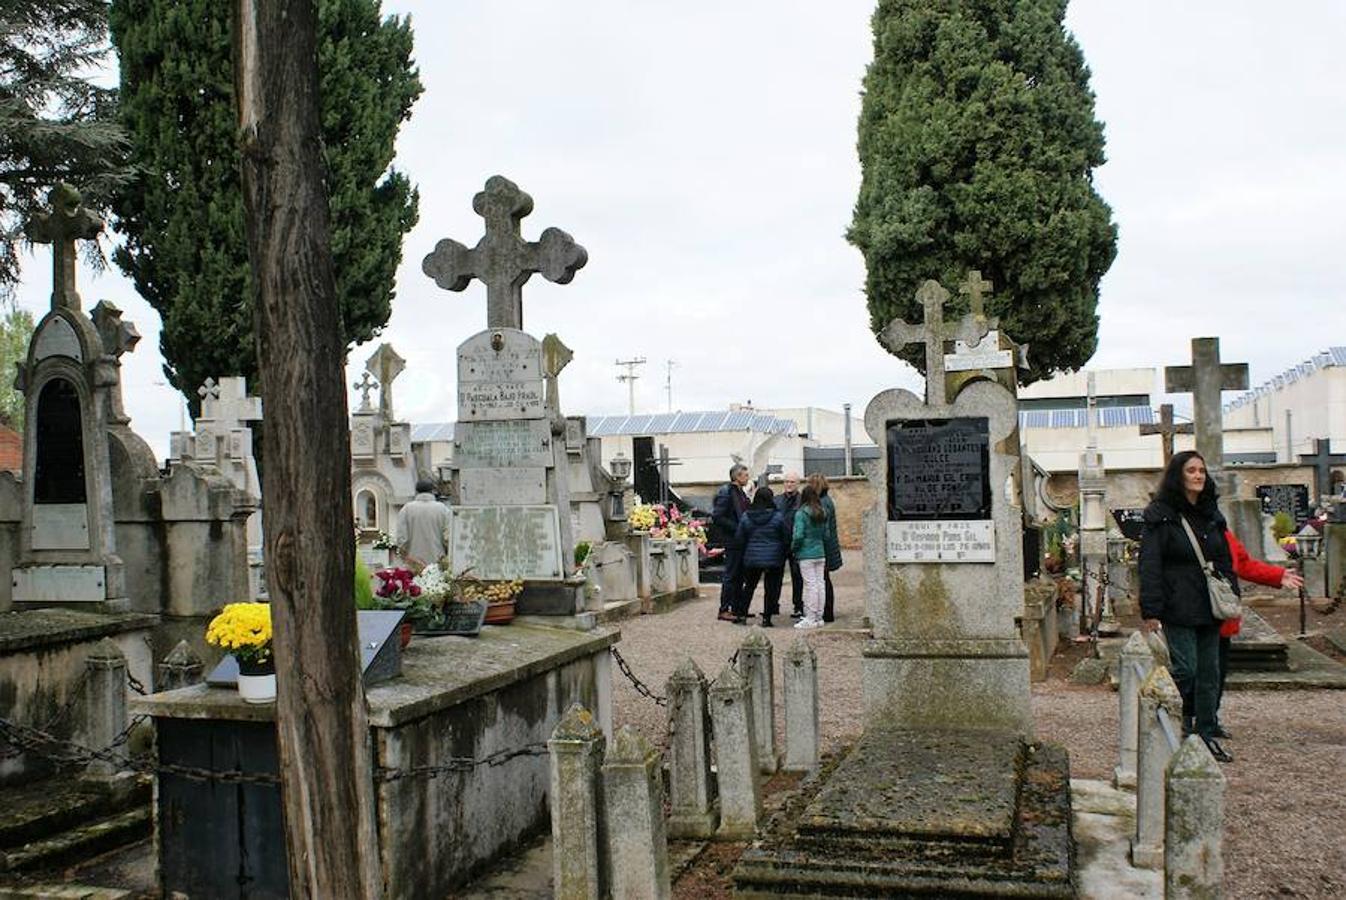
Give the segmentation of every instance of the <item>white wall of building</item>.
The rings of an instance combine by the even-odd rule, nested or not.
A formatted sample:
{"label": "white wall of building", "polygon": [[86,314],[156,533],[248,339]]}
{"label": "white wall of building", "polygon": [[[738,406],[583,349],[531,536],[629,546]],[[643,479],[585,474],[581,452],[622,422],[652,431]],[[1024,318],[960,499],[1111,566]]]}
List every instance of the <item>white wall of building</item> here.
{"label": "white wall of building", "polygon": [[1278,462],[1296,461],[1299,455],[1313,452],[1315,438],[1331,439],[1333,452],[1346,452],[1346,366],[1319,367],[1290,381],[1286,376],[1279,376],[1266,386],[1234,403],[1226,406],[1224,420],[1227,429],[1270,429],[1270,442],[1265,449],[1276,453]]}

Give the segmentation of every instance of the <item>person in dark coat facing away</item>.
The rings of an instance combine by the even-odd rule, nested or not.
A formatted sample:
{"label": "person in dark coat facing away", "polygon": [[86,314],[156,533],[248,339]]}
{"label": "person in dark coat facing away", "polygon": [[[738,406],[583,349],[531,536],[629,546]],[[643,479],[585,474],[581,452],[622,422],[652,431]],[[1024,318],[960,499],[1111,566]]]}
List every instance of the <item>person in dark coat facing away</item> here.
{"label": "person in dark coat facing away", "polygon": [[1228,525],[1216,505],[1217,493],[1202,456],[1193,450],[1175,454],[1165,469],[1153,501],[1145,510],[1139,562],[1140,599],[1144,630],[1151,632],[1162,630],[1171,655],[1171,673],[1182,697],[1184,724],[1203,738],[1215,759],[1230,762],[1232,758],[1217,741],[1217,710],[1219,694],[1219,643],[1221,622],[1212,613],[1206,576],[1182,522],[1190,524],[1206,560],[1238,591],[1232,555],[1225,535]]}
{"label": "person in dark coat facing away", "polygon": [[765,577],[763,612],[760,623],[761,627],[772,627],[772,616],[778,614],[787,550],[793,532],[787,529],[785,515],[776,508],[772,490],[761,486],[754,495],[750,507],[740,520],[736,536],[743,549],[744,582],[733,620],[736,624],[744,624],[758,581]]}
{"label": "person in dark coat facing away", "polygon": [[718,618],[722,620],[732,620],[743,580],[742,547],[737,541],[737,532],[739,521],[749,504],[749,499],[744,489],[749,480],[749,469],[741,464],[734,464],[729,471],[729,482],[721,487],[715,495],[712,506],[711,524],[716,536],[724,546],[722,579]]}

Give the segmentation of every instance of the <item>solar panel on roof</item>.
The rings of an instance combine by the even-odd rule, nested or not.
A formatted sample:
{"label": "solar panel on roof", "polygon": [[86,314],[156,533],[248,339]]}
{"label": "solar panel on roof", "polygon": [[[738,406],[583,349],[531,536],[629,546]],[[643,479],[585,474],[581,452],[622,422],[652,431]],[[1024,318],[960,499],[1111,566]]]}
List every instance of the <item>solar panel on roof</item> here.
{"label": "solar panel on roof", "polygon": [[649,415],[637,415],[628,418],[622,429],[622,434],[637,435],[649,434],[648,426],[653,417]]}
{"label": "solar panel on roof", "polygon": [[710,432],[722,430],[723,423],[728,417],[728,412],[708,412],[702,415],[701,419],[693,430],[697,432]]}
{"label": "solar panel on roof", "polygon": [[613,421],[616,417],[610,416],[590,417],[588,433],[592,436],[607,436],[615,434],[613,426]]}
{"label": "solar panel on roof", "polygon": [[1043,410],[1026,410],[1020,412],[1020,423],[1022,428],[1045,428],[1050,427],[1050,418],[1048,412]]}
{"label": "solar panel on roof", "polygon": [[647,427],[647,432],[651,434],[663,434],[671,432],[674,421],[678,418],[677,414],[667,413],[654,415]]}
{"label": "solar panel on roof", "polygon": [[719,429],[728,431],[747,430],[755,415],[751,412],[743,411],[734,411],[727,414],[726,419]]}
{"label": "solar panel on roof", "polygon": [[678,413],[673,424],[668,431],[675,433],[683,433],[693,431],[696,423],[699,421],[703,414],[698,412],[690,413]]}
{"label": "solar panel on roof", "polygon": [[1336,346],[1329,348],[1328,353],[1331,358],[1332,364],[1338,366],[1346,366],[1346,347],[1342,346]]}
{"label": "solar panel on roof", "polygon": [[1134,407],[1134,417],[1129,419],[1129,424],[1154,424],[1156,421],[1154,410],[1148,406]]}

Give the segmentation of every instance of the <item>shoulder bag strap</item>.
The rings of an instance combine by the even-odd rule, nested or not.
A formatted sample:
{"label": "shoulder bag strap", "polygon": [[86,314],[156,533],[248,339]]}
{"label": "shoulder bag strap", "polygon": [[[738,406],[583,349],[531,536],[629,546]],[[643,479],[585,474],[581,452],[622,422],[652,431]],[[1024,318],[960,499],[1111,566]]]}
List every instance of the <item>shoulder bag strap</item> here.
{"label": "shoulder bag strap", "polygon": [[1199,562],[1203,569],[1211,570],[1211,566],[1207,561],[1194,531],[1187,518],[1178,512],[1178,516],[1181,521],[1188,538],[1195,552]]}

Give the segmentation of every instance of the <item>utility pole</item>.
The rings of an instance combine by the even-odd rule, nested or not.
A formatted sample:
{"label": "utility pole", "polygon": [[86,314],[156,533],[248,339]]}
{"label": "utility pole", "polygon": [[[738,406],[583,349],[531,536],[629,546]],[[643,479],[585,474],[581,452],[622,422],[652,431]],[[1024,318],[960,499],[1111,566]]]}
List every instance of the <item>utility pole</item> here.
{"label": "utility pole", "polygon": [[677,364],[675,360],[670,359],[666,361],[666,378],[667,412],[672,412],[672,370]]}
{"label": "utility pole", "polygon": [[629,396],[629,415],[635,415],[634,383],[640,376],[635,373],[635,367],[646,364],[646,359],[641,357],[625,360],[616,360],[615,365],[627,367],[626,374],[617,376],[617,381],[628,384]]}

